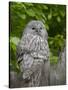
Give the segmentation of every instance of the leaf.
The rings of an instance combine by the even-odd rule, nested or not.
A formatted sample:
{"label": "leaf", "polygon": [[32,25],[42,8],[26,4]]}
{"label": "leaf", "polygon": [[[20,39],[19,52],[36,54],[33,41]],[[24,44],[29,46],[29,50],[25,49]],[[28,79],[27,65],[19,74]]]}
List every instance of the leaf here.
{"label": "leaf", "polygon": [[56,12],[52,14],[54,15],[52,16],[57,16],[59,14]]}
{"label": "leaf", "polygon": [[52,14],[50,14],[52,13],[48,14],[48,19],[49,21],[52,17]]}
{"label": "leaf", "polygon": [[65,16],[65,12],[61,11],[60,10],[60,14],[63,18]]}
{"label": "leaf", "polygon": [[50,45],[54,44],[53,43],[53,40],[49,42]]}
{"label": "leaf", "polygon": [[33,6],[33,4],[31,3],[24,3],[24,4],[26,7]]}
{"label": "leaf", "polygon": [[41,14],[44,20],[48,20],[47,19],[44,13],[42,12]]}
{"label": "leaf", "polygon": [[34,15],[35,17],[35,13],[32,9],[28,9],[26,12],[28,15],[33,17]]}
{"label": "leaf", "polygon": [[21,19],[26,19],[26,15],[24,14],[20,15],[19,15]]}
{"label": "leaf", "polygon": [[52,64],[57,64],[58,62],[58,56],[53,55],[52,51],[51,53],[50,51],[50,57],[49,57],[51,65]]}
{"label": "leaf", "polygon": [[43,5],[43,8],[46,10],[49,8],[45,5]]}
{"label": "leaf", "polygon": [[61,22],[61,19],[58,15],[57,20],[59,22]]}
{"label": "leaf", "polygon": [[16,37],[10,37],[10,43],[12,43],[16,45],[19,43],[20,39]]}
{"label": "leaf", "polygon": [[11,45],[11,50],[12,48],[15,53],[16,49],[16,45],[15,44],[11,42],[11,43],[10,47]]}
{"label": "leaf", "polygon": [[48,24],[45,24],[46,29],[49,30],[49,28]]}

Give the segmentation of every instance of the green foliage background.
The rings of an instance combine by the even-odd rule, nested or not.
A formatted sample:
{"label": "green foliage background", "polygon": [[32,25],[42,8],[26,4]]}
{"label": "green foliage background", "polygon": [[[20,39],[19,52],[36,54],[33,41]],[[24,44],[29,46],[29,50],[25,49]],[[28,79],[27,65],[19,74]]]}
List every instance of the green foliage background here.
{"label": "green foliage background", "polygon": [[10,16],[9,14],[10,18],[9,16],[10,22],[9,21],[10,25],[10,69],[18,71],[19,69],[19,65],[17,64],[16,55],[16,46],[18,43],[22,35],[24,28],[29,21],[34,20],[41,20],[44,24],[47,30],[48,34],[48,39],[50,51],[50,60],[51,64],[56,64],[58,60],[59,51],[63,51],[62,50],[64,46],[66,35],[66,6],[62,5],[56,5],[42,4],[30,3],[14,2],[10,2],[9,4]]}

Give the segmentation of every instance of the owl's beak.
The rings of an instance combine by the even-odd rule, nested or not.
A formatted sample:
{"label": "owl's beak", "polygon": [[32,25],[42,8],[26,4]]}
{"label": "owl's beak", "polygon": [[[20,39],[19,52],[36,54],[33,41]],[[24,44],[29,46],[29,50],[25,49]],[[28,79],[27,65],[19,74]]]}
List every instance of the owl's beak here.
{"label": "owl's beak", "polygon": [[37,27],[36,32],[39,33],[39,29]]}

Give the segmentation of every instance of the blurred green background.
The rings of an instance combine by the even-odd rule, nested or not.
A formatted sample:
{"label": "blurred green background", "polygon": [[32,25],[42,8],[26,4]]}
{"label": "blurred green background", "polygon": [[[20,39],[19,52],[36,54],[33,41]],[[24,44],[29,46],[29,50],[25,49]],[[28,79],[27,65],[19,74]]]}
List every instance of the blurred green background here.
{"label": "blurred green background", "polygon": [[10,30],[9,28],[10,34],[10,69],[17,71],[19,71],[19,65],[17,64],[16,55],[16,46],[18,43],[22,35],[23,31],[25,27],[28,22],[35,19],[36,20],[41,20],[44,24],[47,30],[48,34],[48,40],[50,51],[50,55],[49,59],[51,64],[56,64],[58,61],[59,55],[60,53],[63,49],[65,44],[66,34],[66,6],[64,5],[56,5],[42,4],[30,3],[14,2],[10,2],[9,5],[9,20]]}

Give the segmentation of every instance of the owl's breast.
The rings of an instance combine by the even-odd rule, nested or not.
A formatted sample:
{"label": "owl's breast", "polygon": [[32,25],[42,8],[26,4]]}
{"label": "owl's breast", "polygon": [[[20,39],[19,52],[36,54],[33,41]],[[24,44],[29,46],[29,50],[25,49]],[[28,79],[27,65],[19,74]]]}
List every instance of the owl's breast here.
{"label": "owl's breast", "polygon": [[44,39],[39,36],[34,36],[31,40],[29,44],[30,44],[30,50],[33,51],[38,51],[42,49],[43,51],[45,49],[46,45],[46,43],[45,43]]}
{"label": "owl's breast", "polygon": [[48,42],[42,38],[38,36],[35,36],[30,44],[31,55],[35,58],[43,59],[47,59],[48,55],[48,51],[49,53],[48,48]]}

